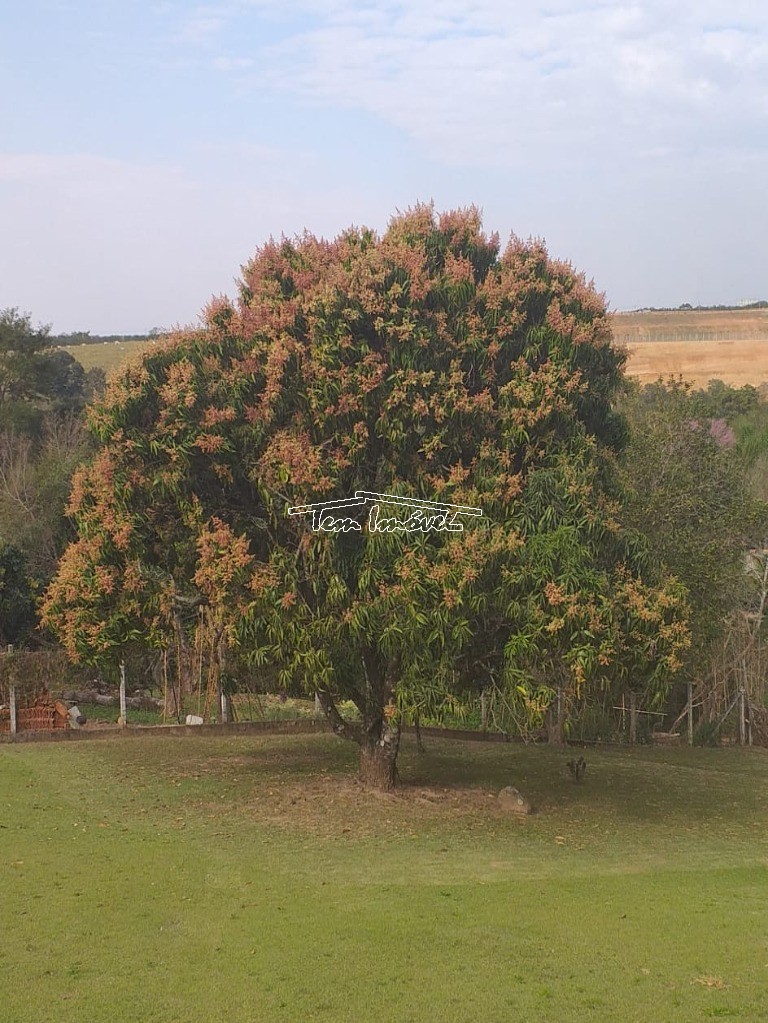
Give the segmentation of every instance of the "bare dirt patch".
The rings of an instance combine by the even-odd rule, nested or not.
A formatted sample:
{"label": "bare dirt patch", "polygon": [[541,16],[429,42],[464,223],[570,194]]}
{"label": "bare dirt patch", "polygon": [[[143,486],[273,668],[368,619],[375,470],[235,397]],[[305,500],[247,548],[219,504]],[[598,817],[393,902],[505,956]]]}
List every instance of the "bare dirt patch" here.
{"label": "bare dirt patch", "polygon": [[263,791],[253,794],[244,810],[252,818],[282,829],[301,831],[317,837],[332,838],[349,834],[356,838],[374,837],[383,834],[408,834],[422,831],[432,823],[438,825],[450,820],[454,824],[462,820],[467,822],[482,817],[502,817],[494,792],[471,787],[429,787],[405,784],[388,793],[368,789],[351,776],[327,775],[283,784],[270,783]]}

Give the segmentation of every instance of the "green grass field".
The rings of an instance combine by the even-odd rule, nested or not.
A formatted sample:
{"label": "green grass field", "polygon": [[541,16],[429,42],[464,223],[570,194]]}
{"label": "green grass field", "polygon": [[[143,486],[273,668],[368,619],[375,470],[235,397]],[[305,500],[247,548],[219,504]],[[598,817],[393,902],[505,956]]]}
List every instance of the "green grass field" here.
{"label": "green grass field", "polygon": [[109,342],[77,345],[71,346],[60,346],[71,355],[87,370],[97,366],[104,369],[107,373],[123,365],[130,357],[151,346],[152,342],[138,341],[129,341],[125,342]]}
{"label": "green grass field", "polygon": [[[3,876],[0,934],[0,1019],[5,1023],[245,1021],[479,1021],[671,1021],[768,1020],[768,757],[763,751],[647,748],[588,752],[586,781],[575,786],[564,769],[568,754],[544,748],[431,740],[423,757],[406,741],[401,763],[403,786],[394,796],[365,792],[354,781],[354,749],[329,735],[257,738],[140,738],[0,747],[0,861]],[[492,796],[504,784],[516,784],[539,806],[538,814],[521,820],[502,815]]]}

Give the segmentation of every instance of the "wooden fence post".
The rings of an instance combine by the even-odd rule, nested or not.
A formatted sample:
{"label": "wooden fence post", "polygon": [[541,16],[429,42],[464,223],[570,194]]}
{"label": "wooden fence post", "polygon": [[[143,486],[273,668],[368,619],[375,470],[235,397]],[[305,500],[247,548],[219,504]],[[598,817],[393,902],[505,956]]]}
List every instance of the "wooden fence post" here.
{"label": "wooden fence post", "polygon": [[216,679],[216,693],[215,697],[216,713],[216,721],[217,725],[223,724],[224,719],[223,713],[224,705],[224,695],[222,682],[220,672]]}
{"label": "wooden fence post", "polygon": [[745,692],[743,688],[739,690],[738,702],[739,706],[738,729],[739,745],[745,745],[746,739],[746,725],[745,702]]}
{"label": "wooden fence post", "polygon": [[121,660],[120,667],[120,687],[119,691],[120,705],[120,727],[127,727],[126,694],[125,663]]}
{"label": "wooden fence post", "polygon": [[637,738],[637,718],[636,693],[631,690],[629,695],[630,697],[630,731],[629,740],[631,745],[636,744]]}
{"label": "wooden fence post", "polygon": [[[17,716],[16,695],[15,684],[9,683],[9,690],[10,716],[10,730],[11,734],[16,734],[17,730]],[[13,644],[7,644],[7,655],[12,655],[13,651]]]}
{"label": "wooden fence post", "polygon": [[480,693],[481,713],[481,727],[483,731],[487,730],[488,713],[487,712],[487,701],[485,689],[483,688]]}
{"label": "wooden fence post", "polygon": [[687,726],[688,744],[693,746],[693,684],[690,680],[687,685]]}

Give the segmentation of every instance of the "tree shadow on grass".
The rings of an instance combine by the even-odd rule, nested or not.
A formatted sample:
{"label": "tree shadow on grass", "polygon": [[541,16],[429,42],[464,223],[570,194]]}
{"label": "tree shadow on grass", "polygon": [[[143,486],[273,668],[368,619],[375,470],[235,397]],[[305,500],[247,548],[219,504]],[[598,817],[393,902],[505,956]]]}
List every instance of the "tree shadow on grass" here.
{"label": "tree shadow on grass", "polygon": [[440,822],[481,820],[504,827],[509,818],[499,807],[495,794],[509,784],[521,790],[538,812],[535,819],[606,833],[628,826],[654,824],[665,830],[681,829],[694,832],[713,827],[750,836],[764,819],[768,797],[768,756],[736,750],[603,749],[582,751],[588,764],[583,782],[575,784],[566,766],[574,750],[509,743],[483,743],[428,739],[426,753],[418,754],[413,736],[404,735],[399,763],[400,784],[394,793],[383,794],[364,788],[357,780],[357,747],[330,734],[313,735],[151,740],[151,758],[144,742],[117,743],[107,756],[117,776],[174,786],[174,801],[191,800],[232,812],[321,834],[365,834],[439,826]]}

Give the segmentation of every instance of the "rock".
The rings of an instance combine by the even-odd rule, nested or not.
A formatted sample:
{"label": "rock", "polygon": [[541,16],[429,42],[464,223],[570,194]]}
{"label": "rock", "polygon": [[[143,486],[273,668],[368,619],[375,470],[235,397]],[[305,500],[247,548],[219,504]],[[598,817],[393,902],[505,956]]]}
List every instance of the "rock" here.
{"label": "rock", "polygon": [[188,714],[185,720],[186,725],[201,725],[204,723],[202,717],[198,715]]}
{"label": "rock", "polygon": [[501,808],[513,813],[524,815],[533,813],[533,808],[529,801],[525,798],[519,790],[511,786],[503,788],[499,793],[497,799]]}
{"label": "rock", "polygon": [[80,728],[85,724],[86,720],[77,706],[74,706],[69,709],[68,714],[70,721],[70,726],[73,728]]}

